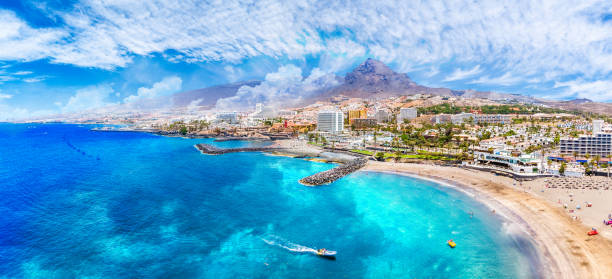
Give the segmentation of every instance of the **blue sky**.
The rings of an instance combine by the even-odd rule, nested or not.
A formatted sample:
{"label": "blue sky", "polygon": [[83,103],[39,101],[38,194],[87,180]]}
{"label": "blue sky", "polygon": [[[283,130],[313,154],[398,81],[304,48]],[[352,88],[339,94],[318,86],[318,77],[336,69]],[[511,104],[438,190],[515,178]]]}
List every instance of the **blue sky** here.
{"label": "blue sky", "polygon": [[[329,74],[343,74],[369,57],[383,61],[399,72],[408,73],[415,82],[429,86],[509,92],[556,99],[587,98],[598,101],[612,102],[612,5],[607,1],[415,1],[232,1],[133,1],[26,1],[0,1],[0,119],[38,116],[47,114],[87,110],[229,82],[253,79],[272,80],[258,95],[277,90],[297,94],[321,83],[317,80]],[[330,86],[330,79],[323,79]]]}

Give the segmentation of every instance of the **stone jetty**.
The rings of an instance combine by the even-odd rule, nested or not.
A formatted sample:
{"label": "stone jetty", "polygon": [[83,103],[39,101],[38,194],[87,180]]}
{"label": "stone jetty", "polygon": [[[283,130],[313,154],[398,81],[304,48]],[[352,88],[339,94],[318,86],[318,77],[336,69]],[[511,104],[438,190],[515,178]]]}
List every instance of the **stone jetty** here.
{"label": "stone jetty", "polygon": [[272,151],[278,151],[282,150],[281,148],[269,147],[255,147],[233,148],[218,148],[209,144],[205,144],[201,143],[194,146],[203,153],[211,155],[217,155],[229,153],[242,152],[251,152]]}
{"label": "stone jetty", "polygon": [[300,183],[309,186],[315,186],[332,183],[332,182],[360,169],[365,166],[367,162],[367,158],[358,158],[344,164],[334,168],[330,170],[325,171],[303,178],[299,180]]}

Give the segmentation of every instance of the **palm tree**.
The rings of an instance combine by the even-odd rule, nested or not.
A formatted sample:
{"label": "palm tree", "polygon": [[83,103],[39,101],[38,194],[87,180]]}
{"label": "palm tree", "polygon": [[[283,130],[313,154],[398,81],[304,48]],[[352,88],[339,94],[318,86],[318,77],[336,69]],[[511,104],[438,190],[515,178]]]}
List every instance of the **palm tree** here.
{"label": "palm tree", "polygon": [[608,155],[608,178],[610,178],[610,167],[612,167],[612,166],[609,165],[612,164],[612,153],[611,153],[609,154]]}

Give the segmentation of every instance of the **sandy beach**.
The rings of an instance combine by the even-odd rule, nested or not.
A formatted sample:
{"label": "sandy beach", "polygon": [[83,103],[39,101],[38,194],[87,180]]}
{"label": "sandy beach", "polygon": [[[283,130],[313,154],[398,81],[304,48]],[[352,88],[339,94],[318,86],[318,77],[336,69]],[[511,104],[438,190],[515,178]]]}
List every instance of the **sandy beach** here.
{"label": "sandy beach", "polygon": [[[420,164],[377,162],[370,161],[363,170],[413,175],[453,185],[472,194],[477,199],[493,209],[511,222],[518,224],[533,241],[540,255],[543,270],[541,272],[545,278],[610,278],[612,274],[612,244],[610,227],[603,227],[602,220],[612,203],[612,191],[573,191],[574,206],[578,203],[591,202],[593,206],[579,210],[572,215],[579,216],[578,221],[563,208],[563,203],[569,203],[568,190],[546,188],[544,179],[520,183],[510,178],[495,175],[490,173],[460,168]],[[588,236],[587,233],[594,225],[603,233],[597,236]]]}

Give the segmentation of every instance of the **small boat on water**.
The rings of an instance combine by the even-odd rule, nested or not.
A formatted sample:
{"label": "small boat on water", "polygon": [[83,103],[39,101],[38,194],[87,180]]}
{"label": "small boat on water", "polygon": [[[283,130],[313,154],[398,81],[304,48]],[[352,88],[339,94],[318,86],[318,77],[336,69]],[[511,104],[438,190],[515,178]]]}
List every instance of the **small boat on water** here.
{"label": "small boat on water", "polygon": [[456,247],[456,243],[451,239],[452,240],[448,240],[447,243],[451,248],[455,248]]}
{"label": "small boat on water", "polygon": [[329,259],[335,260],[336,251],[330,251],[324,248],[321,248],[316,251],[317,256],[324,258]]}

